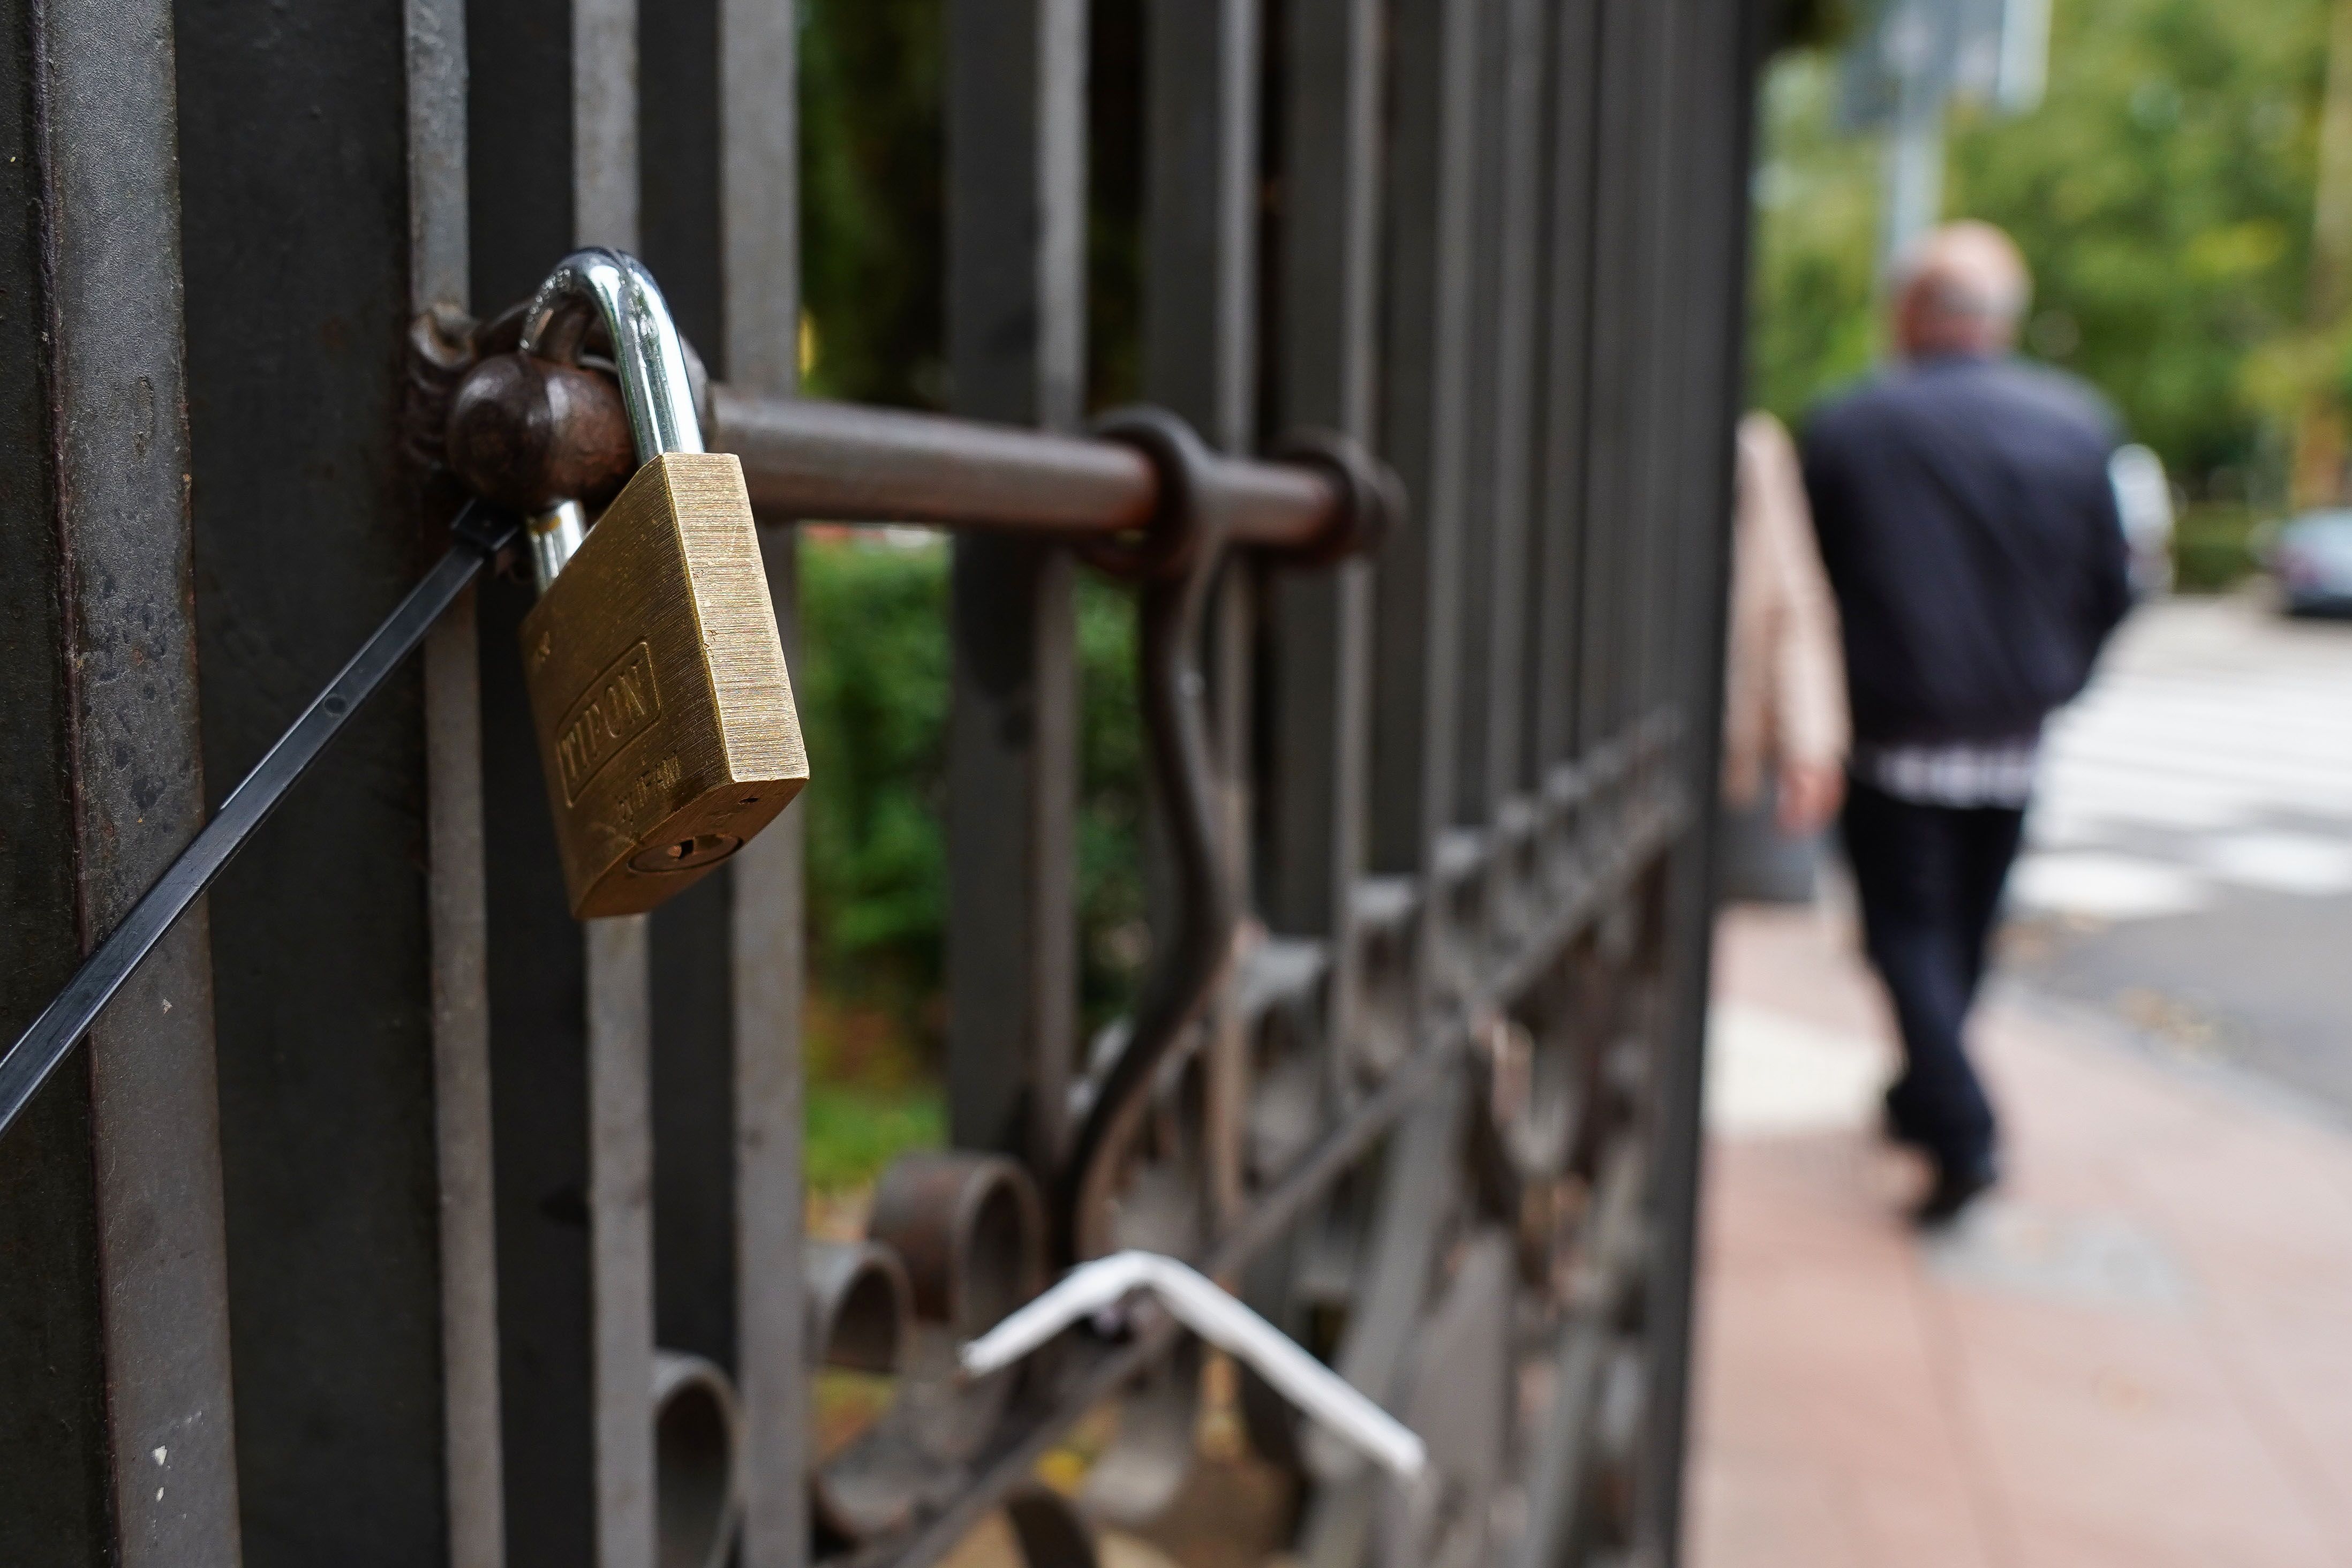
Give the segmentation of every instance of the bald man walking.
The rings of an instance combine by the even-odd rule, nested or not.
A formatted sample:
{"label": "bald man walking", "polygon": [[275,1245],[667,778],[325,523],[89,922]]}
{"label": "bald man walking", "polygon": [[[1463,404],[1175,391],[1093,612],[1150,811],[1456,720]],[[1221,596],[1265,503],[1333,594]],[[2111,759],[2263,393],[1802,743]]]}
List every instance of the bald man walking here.
{"label": "bald man walking", "polygon": [[1805,479],[1826,568],[1840,608],[1853,736],[1843,830],[1859,895],[1868,955],[1894,1001],[1906,1066],[1886,1094],[1887,1131],[1931,1157],[1936,1178],[1915,1215],[1925,1225],[1947,1223],[1997,1179],[1995,1115],[1962,1039],[2029,798],[2045,718],[2083,689],[2100,648],[2128,606],[2126,551],[2106,466],[2120,439],[2115,415],[2087,384],[2011,356],[2031,284],[2021,256],[2000,229],[1969,222],[1936,230],[1906,258],[1893,300],[1897,363],[1812,416],[1802,445]]}

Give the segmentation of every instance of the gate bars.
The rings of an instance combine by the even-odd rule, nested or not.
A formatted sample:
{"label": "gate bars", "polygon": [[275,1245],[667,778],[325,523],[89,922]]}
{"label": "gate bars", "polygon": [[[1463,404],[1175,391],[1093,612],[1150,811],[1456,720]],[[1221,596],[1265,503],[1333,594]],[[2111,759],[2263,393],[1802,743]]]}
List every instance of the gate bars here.
{"label": "gate bars", "polygon": [[[362,0],[311,20],[250,0],[0,0],[0,537],[14,569],[0,584],[0,1037],[11,1037],[425,563],[450,496],[415,484],[403,408],[465,369],[467,310],[521,298],[576,243],[643,255],[712,373],[711,446],[742,455],[790,655],[795,519],[878,517],[952,526],[949,1152],[908,1158],[884,1177],[866,1244],[811,1248],[801,1235],[801,814],[654,917],[580,928],[565,916],[513,642],[528,593],[497,582],[470,595],[123,995],[0,1150],[0,1562],[27,1564],[667,1564],[726,1478],[658,1441],[654,1401],[697,1356],[731,1381],[738,1408],[732,1554],[743,1567],[933,1562],[1000,1507],[1031,1563],[1090,1563],[1095,1527],[1234,1517],[1230,1464],[1199,1459],[1200,1361],[1164,1320],[1071,1337],[1016,1373],[964,1387],[942,1358],[1043,1282],[1076,1151],[1104,1149],[1089,1235],[1190,1257],[1423,1433],[1442,1484],[1410,1508],[1244,1377],[1234,1405],[1302,1563],[1672,1563],[1677,1552],[1723,557],[1757,13],[1748,0],[944,0],[950,418],[798,403],[797,17],[782,0]],[[1198,845],[1243,915],[1129,1115],[1107,1134],[1076,1007],[1076,578],[1082,519],[1149,516],[1169,467],[1084,437],[1088,15],[1118,4],[1144,19],[1142,395],[1234,460],[1308,427],[1360,442],[1400,475],[1409,506],[1375,556],[1285,557],[1360,472],[1232,463],[1235,552],[1178,656],[1206,671]],[[846,1448],[814,1450],[815,1365],[895,1374],[896,1405]],[[1116,1430],[1070,1499],[1036,1485],[1036,1461],[1108,1401]],[[1154,916],[1160,952],[1194,910],[1181,895]]]}

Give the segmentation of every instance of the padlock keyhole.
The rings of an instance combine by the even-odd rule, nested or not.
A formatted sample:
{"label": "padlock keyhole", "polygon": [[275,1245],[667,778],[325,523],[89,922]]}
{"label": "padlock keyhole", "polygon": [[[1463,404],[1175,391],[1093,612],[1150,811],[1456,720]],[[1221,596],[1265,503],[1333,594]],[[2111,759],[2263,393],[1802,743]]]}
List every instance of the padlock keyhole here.
{"label": "padlock keyhole", "polygon": [[632,869],[646,873],[681,872],[705,868],[730,856],[741,846],[742,839],[733,834],[704,833],[688,838],[665,841],[638,853],[630,862]]}

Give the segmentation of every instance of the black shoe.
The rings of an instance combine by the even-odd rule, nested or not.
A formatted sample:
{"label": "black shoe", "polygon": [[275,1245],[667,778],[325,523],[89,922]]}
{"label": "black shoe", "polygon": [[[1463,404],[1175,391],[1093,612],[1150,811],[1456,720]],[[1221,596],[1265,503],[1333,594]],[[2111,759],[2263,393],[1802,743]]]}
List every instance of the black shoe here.
{"label": "black shoe", "polygon": [[1912,1212],[1913,1223],[1924,1229],[1940,1228],[1952,1223],[1974,1200],[1996,1184],[1997,1172],[1990,1159],[1958,1166],[1938,1163],[1935,1183]]}
{"label": "black shoe", "polygon": [[1906,1122],[1889,1103],[1884,1110],[1881,1125],[1882,1135],[1886,1142],[1896,1146],[1912,1148],[1924,1152],[1931,1152],[1931,1145],[1925,1134]]}
{"label": "black shoe", "polygon": [[1900,1109],[1899,1092],[1906,1080],[1899,1079],[1885,1089],[1882,1096],[1882,1133],[1887,1142],[1896,1146],[1911,1148],[1933,1155],[1934,1145],[1925,1130],[1905,1115]]}

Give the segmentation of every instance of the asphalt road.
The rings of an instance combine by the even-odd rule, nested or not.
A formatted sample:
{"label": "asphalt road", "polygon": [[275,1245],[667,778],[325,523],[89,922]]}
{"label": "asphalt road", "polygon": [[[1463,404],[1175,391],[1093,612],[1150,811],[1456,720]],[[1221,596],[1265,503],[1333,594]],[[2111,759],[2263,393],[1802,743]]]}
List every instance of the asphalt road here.
{"label": "asphalt road", "polygon": [[2009,974],[2030,989],[2116,1016],[2157,1050],[2236,1066],[2315,1096],[2352,1118],[2352,624],[2285,622],[2250,593],[2223,599],[2181,599],[2145,605],[2121,633],[2090,692],[2053,723],[2026,854],[2011,884],[2012,916],[2002,948]]}

